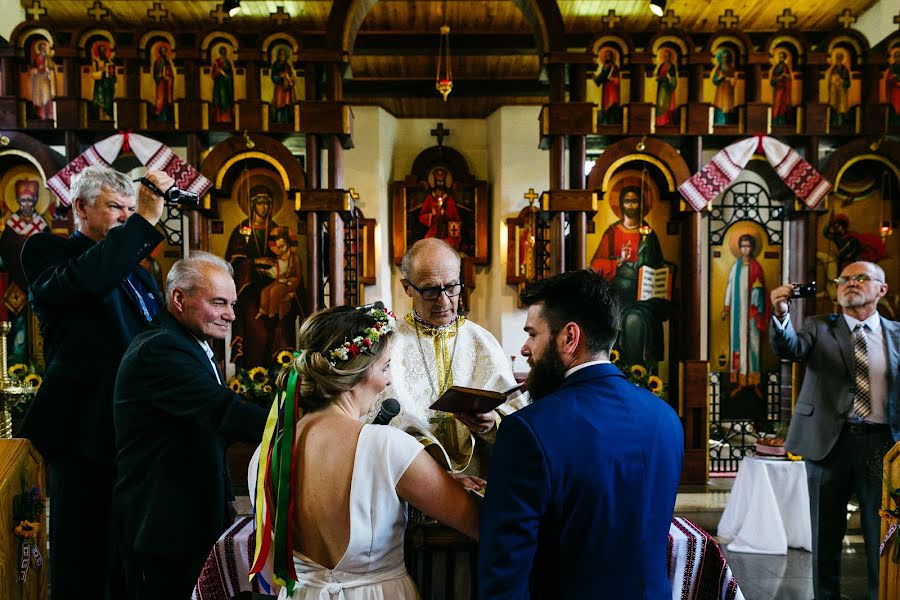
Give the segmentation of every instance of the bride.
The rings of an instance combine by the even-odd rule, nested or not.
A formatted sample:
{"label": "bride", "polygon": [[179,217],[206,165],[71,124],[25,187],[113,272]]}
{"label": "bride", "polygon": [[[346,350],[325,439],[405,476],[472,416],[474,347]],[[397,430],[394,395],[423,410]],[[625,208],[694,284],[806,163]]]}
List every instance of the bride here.
{"label": "bride", "polygon": [[[300,353],[279,378],[280,399],[274,404],[262,445],[262,458],[257,481],[257,545],[253,571],[259,573],[271,551],[276,582],[283,586],[278,599],[306,600],[332,598],[351,600],[419,598],[418,592],[404,565],[403,546],[408,504],[476,539],[478,534],[478,505],[465,488],[479,487],[475,480],[456,481],[436,463],[415,438],[391,426],[363,424],[359,418],[370,411],[378,395],[389,385],[390,337],[395,325],[394,315],[380,306],[369,309],[338,307],[321,311],[308,318],[300,332]],[[293,440],[292,447],[281,440]]]}

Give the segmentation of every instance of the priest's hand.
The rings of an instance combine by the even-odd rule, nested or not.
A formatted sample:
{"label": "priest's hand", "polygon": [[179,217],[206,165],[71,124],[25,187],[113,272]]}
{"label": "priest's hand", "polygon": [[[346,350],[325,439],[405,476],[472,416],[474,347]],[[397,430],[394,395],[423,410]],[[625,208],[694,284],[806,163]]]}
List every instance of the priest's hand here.
{"label": "priest's hand", "polygon": [[467,491],[480,491],[486,484],[486,480],[473,476],[466,475],[461,473],[452,473],[451,477],[455,480]]}
{"label": "priest's hand", "polygon": [[494,410],[487,413],[465,412],[454,413],[454,416],[469,429],[472,433],[482,435],[488,433],[495,425],[497,418],[497,414]]}

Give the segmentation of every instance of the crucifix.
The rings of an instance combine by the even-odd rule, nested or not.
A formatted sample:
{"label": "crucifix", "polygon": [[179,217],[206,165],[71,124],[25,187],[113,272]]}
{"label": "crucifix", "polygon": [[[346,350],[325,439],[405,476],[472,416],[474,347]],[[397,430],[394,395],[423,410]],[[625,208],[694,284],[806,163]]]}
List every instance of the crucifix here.
{"label": "crucifix", "polygon": [[443,140],[444,137],[450,137],[451,129],[444,129],[442,121],[437,124],[437,128],[431,130],[429,135],[436,137],[438,144],[439,148],[442,148]]}
{"label": "crucifix", "polygon": [[32,20],[37,21],[43,16],[47,16],[47,11],[41,4],[39,0],[34,0],[31,7],[26,10],[26,11],[30,16]]}

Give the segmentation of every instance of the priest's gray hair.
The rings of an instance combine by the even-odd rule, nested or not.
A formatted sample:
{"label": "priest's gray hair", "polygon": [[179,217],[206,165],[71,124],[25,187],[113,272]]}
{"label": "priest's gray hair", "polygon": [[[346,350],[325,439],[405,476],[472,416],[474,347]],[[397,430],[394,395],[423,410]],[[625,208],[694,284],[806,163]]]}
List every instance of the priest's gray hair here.
{"label": "priest's gray hair", "polygon": [[445,251],[447,256],[452,256],[458,269],[461,265],[461,260],[457,251],[451,246],[442,240],[435,238],[424,238],[414,243],[405,253],[401,263],[401,271],[405,279],[411,282],[411,276],[419,259],[420,255]]}
{"label": "priest's gray hair", "polygon": [[[132,198],[136,197],[136,187],[130,177],[109,167],[94,165],[85,168],[73,177],[70,189],[70,196],[73,206],[77,198],[82,199],[87,206],[92,206],[104,189],[119,195],[128,196]],[[76,227],[82,225],[77,211],[73,211]]]}
{"label": "priest's gray hair", "polygon": [[200,251],[194,251],[188,258],[184,258],[176,262],[168,273],[166,281],[166,291],[167,305],[171,300],[175,288],[180,289],[187,293],[192,293],[206,284],[207,272],[211,269],[219,270],[228,273],[232,278],[234,274],[231,264],[223,259],[211,253]]}

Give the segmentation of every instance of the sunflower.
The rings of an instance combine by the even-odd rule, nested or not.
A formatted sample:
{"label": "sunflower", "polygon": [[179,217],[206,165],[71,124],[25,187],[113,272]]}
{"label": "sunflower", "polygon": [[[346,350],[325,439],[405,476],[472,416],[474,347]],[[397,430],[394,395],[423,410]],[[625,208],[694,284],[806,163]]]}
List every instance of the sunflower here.
{"label": "sunflower", "polygon": [[24,382],[25,386],[30,386],[36,389],[40,387],[42,383],[42,379],[38,374],[31,373],[25,377]]}
{"label": "sunflower", "polygon": [[618,362],[620,358],[620,354],[618,350],[614,349],[610,351],[610,355],[609,355],[611,363],[616,363]]}
{"label": "sunflower", "polygon": [[240,380],[236,377],[232,377],[228,382],[228,387],[234,392],[239,394],[243,392],[243,387]]}
{"label": "sunflower", "polygon": [[272,391],[272,386],[267,384],[262,386],[262,391],[265,393],[271,393]]}
{"label": "sunflower", "polygon": [[254,367],[249,371],[248,376],[251,381],[255,384],[261,385],[268,383],[268,374],[266,370],[262,367]]}
{"label": "sunflower", "polygon": [[15,531],[16,535],[23,537],[33,537],[40,531],[40,522],[32,522],[27,520],[23,520],[16,526]]}
{"label": "sunflower", "polygon": [[633,365],[630,369],[632,375],[641,378],[645,377],[647,374],[646,368],[641,365]]}
{"label": "sunflower", "polygon": [[8,372],[10,377],[18,379],[26,375],[29,371],[28,367],[24,364],[18,363],[9,367]]}
{"label": "sunflower", "polygon": [[293,353],[289,351],[284,350],[279,352],[276,356],[276,363],[281,366],[285,366],[289,365],[292,361],[294,357]]}
{"label": "sunflower", "polygon": [[656,394],[659,394],[662,390],[663,385],[663,381],[657,375],[653,375],[648,378],[647,385],[647,389]]}

